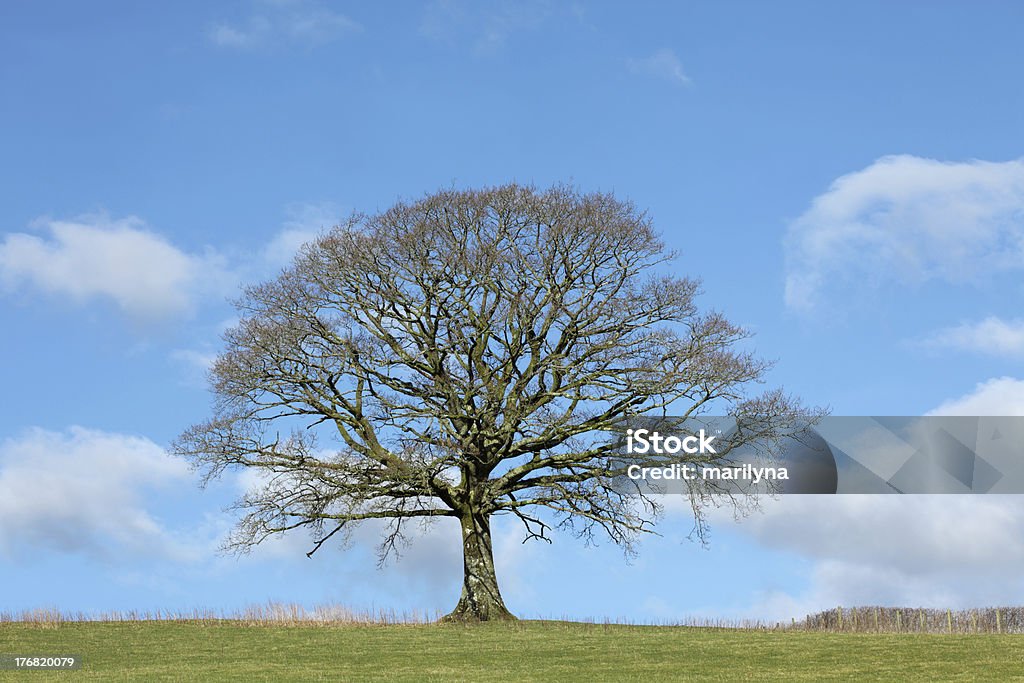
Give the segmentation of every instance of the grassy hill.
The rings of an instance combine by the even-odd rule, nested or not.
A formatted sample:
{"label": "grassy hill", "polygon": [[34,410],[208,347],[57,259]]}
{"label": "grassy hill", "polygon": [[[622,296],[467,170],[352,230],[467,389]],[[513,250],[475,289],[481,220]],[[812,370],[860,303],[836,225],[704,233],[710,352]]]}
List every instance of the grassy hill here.
{"label": "grassy hill", "polygon": [[[1024,681],[1024,635],[970,635],[837,633],[586,624],[559,622],[528,622],[469,625],[252,625],[230,621],[70,622],[60,624],[0,623],[0,654],[75,654],[83,657],[82,671],[33,673],[30,680],[257,680],[536,681],[720,681],[961,680]],[[0,680],[27,680],[24,672],[0,671]]]}

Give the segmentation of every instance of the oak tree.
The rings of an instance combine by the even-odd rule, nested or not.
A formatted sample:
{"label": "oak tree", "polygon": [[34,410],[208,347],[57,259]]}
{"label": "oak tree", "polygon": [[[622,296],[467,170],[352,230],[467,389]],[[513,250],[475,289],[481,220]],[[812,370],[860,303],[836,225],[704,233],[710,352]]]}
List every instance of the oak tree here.
{"label": "oak tree", "polygon": [[[549,540],[552,526],[562,526],[588,538],[599,532],[627,548],[654,523],[661,509],[657,498],[622,489],[618,442],[607,435],[632,418],[658,413],[693,415],[711,407],[755,424],[739,441],[777,441],[806,411],[779,390],[751,396],[769,366],[741,347],[748,333],[718,313],[698,310],[699,281],[671,274],[672,258],[646,215],[629,202],[601,193],[585,194],[564,185],[544,190],[512,184],[481,190],[447,190],[370,215],[356,215],[301,249],[293,264],[274,280],[248,288],[237,304],[241,321],[225,335],[225,347],[210,372],[215,401],[212,418],[183,432],[172,448],[213,478],[228,468],[257,468],[263,483],[236,503],[242,515],[229,544],[243,551],[278,533],[306,527],[314,535],[310,553],[364,520],[383,520],[382,558],[394,549],[410,522],[448,516],[460,524],[464,559],[463,592],[449,619],[513,619],[500,594],[492,550],[491,519],[498,514],[520,519],[527,538]],[[703,511],[717,491],[693,484],[689,496],[698,531],[704,529]]]}

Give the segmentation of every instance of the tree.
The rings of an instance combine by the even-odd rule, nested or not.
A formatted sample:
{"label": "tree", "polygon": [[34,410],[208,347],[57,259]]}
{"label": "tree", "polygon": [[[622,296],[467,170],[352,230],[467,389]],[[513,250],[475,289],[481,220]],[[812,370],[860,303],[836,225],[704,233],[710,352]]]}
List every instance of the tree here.
{"label": "tree", "polygon": [[[549,540],[552,526],[563,526],[590,540],[599,531],[628,549],[639,534],[650,531],[661,507],[653,497],[628,494],[613,482],[621,469],[615,440],[606,437],[626,420],[659,411],[694,416],[714,405],[757,426],[738,441],[777,441],[805,411],[778,390],[746,399],[748,387],[761,381],[769,365],[737,347],[749,335],[717,313],[697,310],[698,281],[659,273],[671,259],[644,212],[608,194],[584,194],[563,185],[542,191],[513,184],[479,191],[443,191],[371,216],[358,215],[303,248],[292,266],[273,281],[249,288],[237,303],[241,321],[224,336],[226,347],[210,371],[216,400],[212,418],[185,431],[173,448],[213,478],[229,467],[258,468],[265,484],[236,503],[243,515],[228,545],[243,552],[274,534],[305,527],[314,535],[311,555],[333,536],[364,520],[386,520],[380,561],[394,551],[409,521],[451,517],[461,524],[464,559],[463,592],[449,619],[512,619],[499,591],[492,553],[491,517],[504,514],[520,519],[528,538]],[[716,491],[693,486],[690,497],[699,534],[704,530],[703,509]],[[334,445],[318,446],[326,433]]]}

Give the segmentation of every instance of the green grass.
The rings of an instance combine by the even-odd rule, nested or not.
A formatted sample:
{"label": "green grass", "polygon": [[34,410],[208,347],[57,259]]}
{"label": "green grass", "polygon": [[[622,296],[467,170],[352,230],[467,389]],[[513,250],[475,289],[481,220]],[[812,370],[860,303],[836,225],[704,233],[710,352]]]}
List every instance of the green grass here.
{"label": "green grass", "polygon": [[1,680],[268,680],[525,681],[677,681],[819,681],[842,680],[928,681],[1024,680],[1024,635],[841,634],[792,631],[749,631],[657,626],[600,625],[557,622],[522,622],[510,624],[433,625],[248,626],[229,622],[82,622],[48,626],[18,623],[0,624],[0,654],[82,654],[84,669],[74,672],[0,672]]}

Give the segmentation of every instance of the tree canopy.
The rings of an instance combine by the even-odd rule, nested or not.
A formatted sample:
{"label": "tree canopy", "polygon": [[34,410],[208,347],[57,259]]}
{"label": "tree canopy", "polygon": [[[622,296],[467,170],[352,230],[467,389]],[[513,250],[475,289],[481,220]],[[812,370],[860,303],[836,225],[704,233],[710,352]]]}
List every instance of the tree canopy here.
{"label": "tree canopy", "polygon": [[[748,333],[717,312],[698,310],[699,281],[669,272],[672,258],[644,212],[608,193],[585,194],[564,185],[544,190],[512,184],[480,190],[446,190],[370,215],[356,215],[304,247],[291,266],[272,281],[248,288],[237,303],[241,321],[224,336],[225,348],[210,372],[215,401],[212,418],[185,431],[173,447],[212,477],[231,467],[258,468],[264,482],[237,502],[242,516],[230,544],[242,551],[277,533],[306,527],[314,534],[311,554],[336,535],[364,520],[386,520],[380,555],[386,558],[410,521],[450,516],[460,522],[464,555],[463,590],[452,619],[509,619],[494,569],[490,523],[493,515],[511,515],[521,521],[527,538],[549,539],[552,526],[560,525],[588,538],[598,532],[627,547],[653,524],[661,507],[654,497],[633,495],[617,487],[616,441],[607,436],[629,419],[654,414],[696,415],[712,407],[756,424],[744,440],[778,440],[806,411],[779,390],[750,394],[770,366],[741,347]],[[704,528],[702,509],[716,491],[696,488],[689,495],[699,532]]]}

